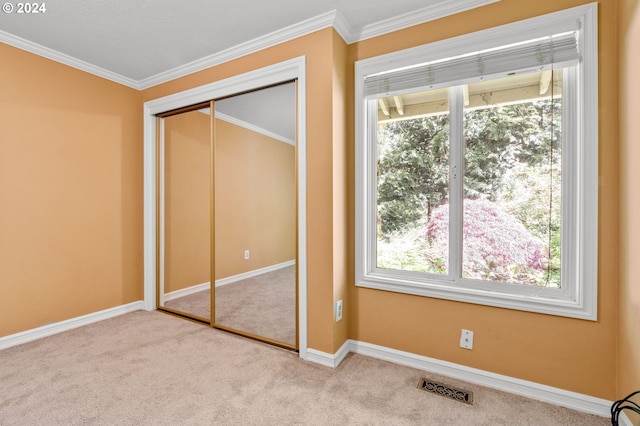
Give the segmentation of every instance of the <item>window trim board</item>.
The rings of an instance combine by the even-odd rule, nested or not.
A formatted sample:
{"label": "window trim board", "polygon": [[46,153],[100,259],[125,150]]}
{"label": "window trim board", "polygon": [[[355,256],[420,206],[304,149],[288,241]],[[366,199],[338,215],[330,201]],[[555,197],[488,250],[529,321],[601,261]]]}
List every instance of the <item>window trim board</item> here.
{"label": "window trim board", "polygon": [[[356,200],[355,204],[356,222],[356,236],[355,270],[356,286],[464,302],[597,321],[598,201],[598,54],[597,3],[593,3],[505,25],[355,62],[355,74]],[[579,200],[578,207],[574,203],[568,208],[577,208],[580,226],[576,235],[570,234],[562,237],[575,238],[580,267],[571,272],[581,284],[572,287],[573,294],[561,299],[528,294],[504,293],[498,289],[492,290],[447,285],[445,281],[431,280],[428,285],[412,279],[399,279],[397,275],[390,277],[371,265],[368,253],[375,248],[375,238],[368,238],[371,229],[375,230],[376,218],[367,206],[367,199],[375,199],[375,188],[366,182],[375,171],[367,161],[357,161],[374,155],[371,144],[364,142],[367,134],[367,120],[362,119],[368,108],[364,90],[364,77],[370,74],[417,64],[416,58],[440,59],[504,44],[504,40],[515,42],[575,28],[580,28],[579,44],[582,55],[581,72],[577,81],[577,93],[569,94],[577,99],[577,137],[583,140],[578,155],[578,169],[579,183],[576,187],[576,194],[570,194],[567,198]],[[566,199],[563,193],[563,204]]]}

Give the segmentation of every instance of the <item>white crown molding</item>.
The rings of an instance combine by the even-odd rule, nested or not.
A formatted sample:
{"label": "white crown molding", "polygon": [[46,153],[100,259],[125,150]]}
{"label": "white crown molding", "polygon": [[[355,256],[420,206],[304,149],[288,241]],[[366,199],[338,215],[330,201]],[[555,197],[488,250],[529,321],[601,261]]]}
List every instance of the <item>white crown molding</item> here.
{"label": "white crown molding", "polygon": [[496,2],[501,0],[458,0],[454,2],[441,3],[365,26],[357,31],[353,29],[343,15],[336,10],[330,11],[249,41],[161,73],[137,81],[57,51],[0,30],[0,41],[13,46],[112,81],[135,89],[142,90],[254,53],[326,28],[333,27],[340,36],[349,44],[395,31]]}
{"label": "white crown molding", "polygon": [[498,374],[454,363],[355,340],[347,340],[336,354],[330,354],[309,348],[305,359],[331,368],[336,368],[348,353],[355,353],[414,368],[420,370],[434,373],[523,396],[540,401],[580,411],[609,418],[612,401],[516,378]]}
{"label": "white crown molding", "polygon": [[[282,142],[286,143],[290,145],[295,146],[295,140],[286,137],[270,131],[261,127],[255,125],[226,114],[220,112],[216,112],[215,117],[219,119],[235,125],[263,135]],[[209,108],[204,108],[197,111],[205,114],[210,115]]]}
{"label": "white crown molding", "polygon": [[0,350],[26,343],[38,339],[67,331],[93,323],[135,311],[142,310],[144,306],[143,301],[137,301],[131,303],[77,317],[62,321],[44,325],[40,327],[0,338]]}
{"label": "white crown molding", "polygon": [[339,11],[335,11],[335,18],[333,23],[333,27],[336,31],[342,38],[346,43],[350,44],[349,40],[353,38],[354,31],[346,19]]}
{"label": "white crown molding", "polygon": [[138,84],[140,89],[144,89],[194,73],[253,53],[303,36],[319,30],[331,27],[335,21],[337,12],[334,10],[273,32],[262,37],[257,38],[222,51],[205,57],[176,68],[155,75],[139,81]]}
{"label": "white crown molding", "polygon": [[350,44],[420,24],[438,19],[497,2],[501,0],[457,0],[454,2],[439,2],[434,5],[415,11],[396,16],[373,24],[366,25],[356,32],[351,33],[345,40]]}
{"label": "white crown molding", "polygon": [[325,13],[244,43],[187,64],[142,80],[138,82],[139,88],[144,89],[200,71],[303,36],[328,27],[333,27],[340,36],[349,44],[409,27],[500,1],[501,0],[458,0],[454,2],[440,3],[422,9],[418,11],[404,14],[365,26],[360,31],[354,31],[342,14],[335,10]]}
{"label": "white crown molding", "polygon": [[10,45],[63,64],[132,88],[139,89],[139,84],[137,81],[73,57],[33,42],[0,30],[0,42]]}
{"label": "white crown molding", "polygon": [[249,130],[263,135],[269,137],[278,141],[286,143],[290,145],[295,146],[295,140],[286,137],[275,133],[263,128],[244,121],[220,112],[216,112],[215,117],[219,119],[241,127],[245,128]]}

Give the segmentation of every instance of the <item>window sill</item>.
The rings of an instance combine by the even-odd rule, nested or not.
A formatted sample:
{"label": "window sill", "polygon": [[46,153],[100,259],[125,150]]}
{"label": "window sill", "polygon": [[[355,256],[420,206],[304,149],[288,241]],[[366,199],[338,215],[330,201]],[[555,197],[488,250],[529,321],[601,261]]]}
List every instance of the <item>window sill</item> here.
{"label": "window sill", "polygon": [[[455,287],[446,281],[435,280],[413,279],[394,277],[390,274],[378,273],[371,273],[356,279],[356,286],[360,287],[426,297],[524,311],[593,321],[597,320],[596,307],[583,300],[593,300],[593,298],[575,297],[571,298],[567,296],[563,299],[558,298],[559,289],[543,289],[531,286],[517,286],[519,291],[506,292],[506,288],[516,285],[492,283],[483,283],[483,285],[462,285]],[[488,286],[494,286],[497,288],[489,290]],[[557,297],[544,296],[553,294]]]}

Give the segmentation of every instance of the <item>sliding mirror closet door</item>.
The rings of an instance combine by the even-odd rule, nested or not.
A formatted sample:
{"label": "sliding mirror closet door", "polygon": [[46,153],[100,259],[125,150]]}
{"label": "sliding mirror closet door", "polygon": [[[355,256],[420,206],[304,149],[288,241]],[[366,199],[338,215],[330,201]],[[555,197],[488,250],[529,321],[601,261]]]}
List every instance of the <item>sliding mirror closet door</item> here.
{"label": "sliding mirror closet door", "polygon": [[211,159],[212,147],[210,107],[208,103],[185,108],[180,112],[171,112],[158,116],[158,187],[158,308],[173,313],[210,323],[211,313],[210,283],[211,279],[211,206],[212,202],[211,187]]}
{"label": "sliding mirror closet door", "polygon": [[292,82],[215,101],[214,147],[215,173],[215,308],[214,326],[291,348],[297,348],[297,284],[296,261],[297,246],[296,173],[296,82]]}

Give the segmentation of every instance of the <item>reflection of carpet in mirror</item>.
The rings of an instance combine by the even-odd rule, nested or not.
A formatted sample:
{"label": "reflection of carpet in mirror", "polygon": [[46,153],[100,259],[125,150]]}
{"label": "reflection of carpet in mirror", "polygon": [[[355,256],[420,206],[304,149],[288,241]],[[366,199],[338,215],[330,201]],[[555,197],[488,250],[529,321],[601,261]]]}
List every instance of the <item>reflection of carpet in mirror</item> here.
{"label": "reflection of carpet in mirror", "polygon": [[[216,287],[216,323],[253,334],[293,345],[295,344],[295,266],[291,266],[229,284]],[[184,312],[188,312],[209,319],[210,294],[207,290],[167,302],[167,306]]]}
{"label": "reflection of carpet in mirror", "polygon": [[185,296],[166,301],[164,306],[182,312],[201,317],[208,320],[210,317],[210,293],[208,289],[207,290],[198,292]]}

